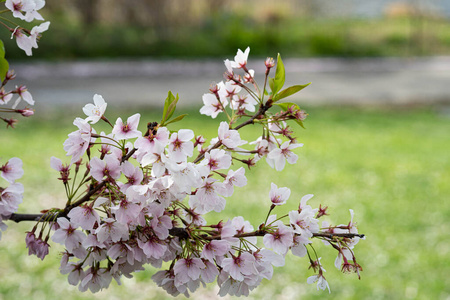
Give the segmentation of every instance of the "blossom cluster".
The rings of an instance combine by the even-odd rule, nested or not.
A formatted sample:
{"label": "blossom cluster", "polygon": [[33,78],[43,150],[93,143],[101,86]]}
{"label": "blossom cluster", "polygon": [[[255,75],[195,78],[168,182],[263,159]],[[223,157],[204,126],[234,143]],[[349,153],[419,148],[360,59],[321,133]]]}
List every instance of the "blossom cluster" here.
{"label": "blossom cluster", "polygon": [[[18,25],[14,28],[9,28],[6,24],[2,23],[12,34],[11,38],[15,38],[19,48],[25,51],[28,56],[32,56],[32,48],[38,48],[37,42],[44,31],[48,30],[50,23],[48,21],[35,26],[30,30],[27,29]],[[45,0],[6,0],[5,5],[8,10],[12,13],[13,17],[29,22],[36,20],[45,20],[38,11],[45,6]]]}
{"label": "blossom cluster", "polygon": [[[0,189],[0,234],[8,228],[3,221],[38,221],[27,234],[25,240],[29,255],[35,255],[42,260],[49,254],[49,240],[64,245],[59,272],[68,275],[68,282],[82,291],[96,292],[109,286],[113,279],[120,285],[122,276],[129,278],[149,265],[159,269],[152,277],[154,282],[173,296],[195,292],[202,285],[216,281],[219,287],[219,295],[246,296],[265,279],[271,280],[275,267],[284,266],[287,253],[310,259],[310,267],[316,274],[306,279],[308,283],[317,283],[317,289],[330,290],[321,261],[313,244],[313,239],[319,239],[337,251],[335,266],[345,272],[359,273],[362,269],[356,260],[353,248],[364,235],[359,235],[352,210],[349,224],[333,225],[324,220],[319,226],[319,219],[327,214],[327,207],[312,208],[307,202],[313,195],[302,196],[298,208],[278,217],[274,211],[291,197],[291,190],[272,183],[267,200],[268,213],[256,228],[241,216],[207,224],[206,214],[225,211],[228,197],[234,194],[235,188],[247,185],[246,168],[254,167],[262,158],[279,172],[288,164],[295,164],[298,159],[295,149],[303,146],[294,135],[291,123],[302,126],[307,114],[294,103],[280,101],[309,85],[297,85],[282,89],[285,81],[284,65],[279,54],[276,63],[271,57],[265,60],[265,79],[262,87],[257,84],[254,70],[247,67],[250,48],[239,50],[233,60],[225,60],[225,80],[211,86],[209,93],[203,95],[201,113],[213,118],[224,117],[217,128],[217,136],[209,141],[189,129],[171,130],[168,125],[183,119],[184,115],[172,118],[179,98],[170,92],[166,100],[161,121],[140,125],[141,115],[137,113],[125,119],[119,118],[112,124],[105,115],[107,104],[101,95],[94,95],[93,102],[83,107],[86,118],[76,118],[73,123],[78,129],[69,134],[63,146],[70,160],[66,162],[51,156],[50,165],[56,172],[65,189],[67,200],[63,208],[53,208],[34,215],[16,213],[24,192],[23,184],[15,182],[23,176],[22,161],[18,158],[12,158],[0,166],[0,175],[8,184]],[[4,57],[5,52],[0,42],[0,112],[33,116],[33,109],[17,109],[21,99],[33,106],[34,100],[24,85],[6,92],[5,85],[15,77]],[[44,22],[29,30],[8,19],[16,28],[0,23],[10,31],[19,48],[31,55],[42,33],[48,29],[50,22]],[[44,19],[38,11],[45,6],[45,0],[5,0],[5,6],[14,18],[29,22]],[[242,140],[239,131],[250,124],[261,126],[262,133],[248,141]],[[101,120],[112,127],[108,132],[98,132],[93,128]],[[13,99],[13,93],[18,95],[11,108],[2,108]],[[16,120],[0,117],[12,128]],[[275,76],[270,79],[269,74],[276,64]]]}
{"label": "blossom cluster", "polygon": [[8,187],[0,187],[0,240],[3,231],[7,230],[7,225],[1,221],[9,219],[10,215],[16,212],[20,203],[21,203],[23,198],[24,186],[16,181],[22,177],[24,173],[22,166],[23,164],[20,158],[15,157],[10,159],[4,164],[0,166],[0,176],[8,183]]}
{"label": "blossom cluster", "polygon": [[[300,146],[287,123],[290,119],[301,125],[307,114],[294,104],[276,106],[276,102],[289,92],[281,91],[276,80],[271,85],[271,93],[265,101],[266,85],[262,91],[254,81],[254,71],[246,69],[249,48],[244,52],[239,50],[234,61],[225,60],[227,80],[211,87],[210,93],[203,96],[204,105],[199,112],[215,118],[223,112],[228,120],[220,122],[216,137],[211,139],[208,146],[206,139],[189,129],[171,131],[167,125],[184,117],[172,118],[178,98],[169,92],[161,122],[150,122],[141,130],[139,113],[125,119],[118,118],[113,125],[105,115],[107,104],[101,95],[95,95],[92,103],[83,108],[86,118],[76,118],[73,124],[78,128],[69,135],[63,146],[71,160],[67,164],[55,157],[51,157],[51,167],[57,171],[67,193],[67,205],[61,209],[53,209],[38,217],[42,224],[39,230],[39,223],[27,234],[26,243],[30,253],[42,259],[49,253],[49,231],[43,228],[51,225],[53,242],[64,244],[60,272],[68,275],[69,284],[78,286],[79,290],[95,292],[108,287],[113,279],[120,284],[122,275],[128,278],[148,264],[160,269],[152,277],[156,284],[174,296],[196,291],[199,286],[216,281],[219,286],[219,295],[247,295],[265,279],[272,279],[273,267],[283,266],[288,252],[300,257],[307,256],[316,274],[307,279],[308,283],[316,282],[321,289],[329,288],[320,259],[312,245],[312,238],[318,238],[338,251],[335,267],[358,273],[361,269],[354,255],[353,248],[360,238],[353,219],[346,225],[333,226],[324,221],[319,226],[319,218],[327,214],[326,207],[313,208],[306,203],[313,195],[302,196],[297,209],[279,217],[271,212],[279,206],[285,204],[291,195],[290,189],[272,183],[267,202],[268,216],[256,228],[241,216],[211,224],[205,222],[205,215],[211,212],[222,212],[226,206],[226,198],[232,196],[236,187],[244,187],[247,183],[244,167],[254,167],[262,158],[279,172],[287,163],[294,164],[299,157],[292,151]],[[262,134],[250,142],[242,140],[238,130],[250,124],[262,125]],[[97,133],[93,126],[102,120],[111,126],[111,131]],[[265,61],[267,82],[270,70],[275,64],[271,58]],[[244,69],[245,76],[235,74],[236,69]],[[282,110],[274,113],[268,110],[277,106]],[[277,72],[283,65],[279,57]]]}
{"label": "blossom cluster", "polygon": [[[22,115],[20,116],[28,117],[34,115],[34,110],[33,110],[27,106],[23,108],[18,108],[19,103],[23,100],[25,102],[29,105],[34,105],[35,102],[31,94],[28,90],[24,85],[19,86],[15,86],[13,90],[6,91],[5,88],[7,83],[11,80],[15,79],[15,75],[14,71],[7,71],[5,78],[2,82],[0,88],[0,112],[7,113],[14,113]],[[7,127],[14,127],[15,123],[17,123],[16,119],[0,116],[0,120],[3,120],[7,125]],[[7,106],[13,98],[15,94],[18,96],[13,102],[10,108],[4,106]]]}
{"label": "blossom cluster", "polygon": [[[9,64],[5,57],[5,50],[2,42],[0,39],[0,79],[1,83],[0,90],[0,112],[8,114],[15,113],[27,117],[33,115],[35,111],[28,107],[18,108],[19,103],[23,100],[29,105],[34,105],[34,101],[32,96],[25,85],[15,86],[15,89],[6,90],[7,83],[14,79],[16,75],[13,70],[9,70]],[[2,17],[3,19],[8,21],[8,24],[15,24],[15,28],[9,27],[5,22],[0,22],[4,27],[12,33],[11,38],[16,38],[17,45],[29,55],[32,55],[32,48],[38,48],[37,43],[42,33],[48,29],[50,22],[45,22],[29,30],[20,26],[13,21]],[[44,20],[38,11],[45,5],[45,1],[41,0],[6,0],[5,5],[7,9],[0,13],[12,13],[13,17],[28,22],[35,20]],[[8,127],[13,127],[17,121],[16,119],[3,116],[0,116],[0,120],[4,121]],[[12,103],[11,107],[7,107],[15,94],[19,96]]]}
{"label": "blossom cluster", "polygon": [[[160,122],[149,122],[142,127],[140,113],[112,122],[106,117],[107,103],[101,95],[94,95],[93,102],[84,107],[85,118],[76,118],[73,123],[78,129],[69,134],[62,146],[70,159],[67,163],[53,156],[49,162],[64,186],[67,197],[66,205],[60,209],[55,208],[31,217],[15,213],[22,198],[23,186],[15,181],[23,175],[21,160],[14,158],[1,167],[1,176],[11,184],[7,189],[1,189],[0,214],[0,229],[4,230],[6,225],[1,221],[9,219],[14,221],[33,220],[39,222],[27,233],[25,241],[29,252],[43,260],[49,253],[49,239],[64,246],[60,267],[61,273],[68,275],[69,284],[77,286],[80,291],[96,292],[109,286],[113,279],[120,285],[122,276],[129,278],[149,265],[159,269],[152,277],[155,283],[173,296],[194,292],[202,285],[216,281],[219,287],[219,295],[246,296],[265,279],[271,280],[274,267],[283,266],[288,253],[301,257],[308,257],[311,267],[317,273],[307,279],[308,283],[317,282],[317,289],[330,290],[321,261],[312,243],[313,239],[319,239],[337,251],[335,266],[345,272],[359,273],[362,269],[356,261],[353,249],[363,235],[359,234],[351,212],[351,220],[348,224],[332,225],[325,220],[319,226],[319,219],[327,214],[327,207],[312,208],[307,202],[313,195],[302,196],[297,209],[279,217],[273,212],[291,198],[291,189],[272,183],[266,202],[269,211],[256,228],[242,216],[207,224],[205,216],[211,212],[224,212],[228,198],[234,194],[235,189],[247,185],[246,169],[254,166],[263,159],[279,172],[288,164],[296,164],[298,157],[293,150],[301,147],[289,122],[302,126],[307,114],[294,103],[279,103],[280,100],[302,89],[307,85],[294,86],[281,90],[284,83],[284,68],[282,60],[278,56],[274,79],[268,76],[275,63],[273,59],[267,59],[264,87],[260,88],[254,78],[255,72],[247,67],[249,48],[244,51],[239,50],[233,61],[225,60],[225,81],[211,86],[210,93],[203,95],[204,106],[199,111],[216,119],[222,113],[227,120],[219,122],[216,136],[207,143],[206,138],[188,129],[171,130],[169,124],[182,120],[184,115],[173,117],[179,97],[169,92]],[[261,126],[263,132],[251,141],[242,140],[239,130],[251,124]],[[94,128],[99,121],[109,124],[111,130],[98,133]],[[237,74],[241,69],[245,75]],[[270,90],[265,87],[269,81]]]}

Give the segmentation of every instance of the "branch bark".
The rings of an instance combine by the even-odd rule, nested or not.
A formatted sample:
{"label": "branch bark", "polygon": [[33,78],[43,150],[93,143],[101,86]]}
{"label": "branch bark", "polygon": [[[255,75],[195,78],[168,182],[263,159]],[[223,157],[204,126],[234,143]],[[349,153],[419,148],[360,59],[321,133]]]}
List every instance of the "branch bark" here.
{"label": "branch bark", "polygon": [[[318,237],[316,238],[322,237],[331,239],[336,237],[347,238],[356,238],[354,237],[364,238],[365,236],[364,234],[348,233],[329,233],[322,232],[318,233],[313,233],[313,237]],[[175,227],[169,230],[170,235],[178,237],[182,239],[188,238],[190,236],[184,228]],[[239,234],[234,235],[235,238],[241,238],[257,236],[263,236],[269,232],[262,230],[257,230],[252,232]],[[221,239],[221,235],[215,235],[213,236],[203,236],[204,239],[209,240],[217,240]]]}

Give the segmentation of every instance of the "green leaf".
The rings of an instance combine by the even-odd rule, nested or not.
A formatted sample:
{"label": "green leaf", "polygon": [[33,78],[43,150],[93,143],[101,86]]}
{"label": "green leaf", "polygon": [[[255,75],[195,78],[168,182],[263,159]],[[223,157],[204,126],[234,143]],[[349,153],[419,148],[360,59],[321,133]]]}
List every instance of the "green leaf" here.
{"label": "green leaf", "polygon": [[168,92],[168,97],[166,98],[164,107],[163,112],[162,120],[161,121],[161,125],[164,125],[166,121],[170,119],[170,118],[173,114],[175,110],[175,109],[179,98],[178,93],[176,97],[175,97],[171,91]]}
{"label": "green leaf", "polygon": [[274,83],[272,91],[273,95],[276,95],[278,92],[283,86],[285,82],[285,70],[284,65],[281,58],[280,54],[278,54],[277,59],[277,66],[275,74]]}
{"label": "green leaf", "polygon": [[[300,108],[296,103],[290,102],[284,102],[282,103],[272,103],[275,105],[279,106],[283,111],[287,111],[290,107],[294,106],[294,108],[300,110]],[[305,129],[303,122],[300,120],[295,119],[293,120],[303,128]]]}
{"label": "green leaf", "polygon": [[171,118],[175,111],[177,103],[179,99],[179,95],[177,94],[175,98],[171,104],[170,104],[168,109],[167,120]]}
{"label": "green leaf", "polygon": [[171,123],[174,123],[180,121],[186,116],[187,116],[187,114],[183,114],[183,115],[178,116],[175,118],[166,123],[165,125],[167,125]]}
{"label": "green leaf", "polygon": [[5,49],[2,40],[0,40],[0,80],[2,81],[4,80],[9,69],[9,64],[7,60],[5,58]]}
{"label": "green leaf", "polygon": [[274,78],[269,77],[268,82],[269,82],[269,86],[272,92],[271,91],[272,95],[275,88],[275,85]]}
{"label": "green leaf", "polygon": [[298,92],[304,88],[310,85],[312,83],[307,83],[309,84],[301,85],[295,85],[285,89],[279,92],[273,99],[274,102],[282,99],[292,95]]}

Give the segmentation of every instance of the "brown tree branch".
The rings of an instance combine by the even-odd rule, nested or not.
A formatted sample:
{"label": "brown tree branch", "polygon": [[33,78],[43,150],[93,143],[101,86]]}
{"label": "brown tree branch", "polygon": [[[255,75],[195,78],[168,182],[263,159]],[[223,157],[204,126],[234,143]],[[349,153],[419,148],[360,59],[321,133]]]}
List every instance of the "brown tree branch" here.
{"label": "brown tree branch", "polygon": [[[364,238],[365,234],[347,233],[330,233],[321,232],[317,233],[313,233],[313,237],[317,237],[318,238],[322,237],[331,239],[336,238],[356,238],[354,237]],[[178,237],[182,239],[188,238],[190,236],[184,228],[175,227],[169,230],[170,235]],[[252,232],[239,234],[232,236],[236,238],[241,238],[257,236],[263,236],[269,232],[262,230],[257,230]],[[217,235],[209,236],[206,235],[202,237],[207,240],[217,240],[221,239],[221,235]]]}

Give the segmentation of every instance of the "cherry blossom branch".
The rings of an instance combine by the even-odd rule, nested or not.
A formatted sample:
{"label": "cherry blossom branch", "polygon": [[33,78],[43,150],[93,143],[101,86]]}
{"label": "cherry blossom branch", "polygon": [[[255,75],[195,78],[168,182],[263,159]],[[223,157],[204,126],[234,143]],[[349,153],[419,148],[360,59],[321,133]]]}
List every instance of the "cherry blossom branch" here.
{"label": "cherry blossom branch", "polygon": [[272,107],[272,102],[270,98],[266,103],[266,104],[261,105],[257,113],[253,115],[250,119],[240,124],[234,128],[232,129],[237,130],[238,130],[243,127],[250,124],[253,124],[255,119],[256,119],[260,116],[264,115],[266,111]]}
{"label": "cherry blossom branch", "polygon": [[[236,130],[238,130],[247,125],[253,124],[255,119],[256,119],[260,116],[264,115],[266,111],[272,107],[272,103],[271,99],[269,99],[266,104],[260,105],[258,112],[253,115],[250,119],[240,124],[234,128],[231,129]],[[197,163],[203,159],[205,154],[206,153],[200,153],[197,158],[193,161],[193,163]],[[218,141],[215,145],[208,150],[209,151],[210,151],[217,148],[221,145],[222,145],[221,141]]]}
{"label": "cherry blossom branch", "polygon": [[[77,201],[67,206],[62,210],[58,213],[57,213],[55,218],[66,216],[70,211],[72,209],[90,200],[90,197],[105,186],[106,182],[104,181],[88,191],[87,194]],[[47,221],[47,216],[55,215],[55,212],[50,212],[39,214],[17,214],[15,213],[10,216],[9,220],[13,221],[17,223],[23,221],[43,221],[43,222]]]}
{"label": "cherry blossom branch", "polygon": [[[332,239],[337,237],[344,238],[349,238],[351,239],[356,237],[363,238],[365,237],[365,234],[349,233],[330,233],[321,232],[317,233],[312,233],[314,237],[321,238],[319,237]],[[183,228],[175,227],[169,230],[170,235],[178,237],[182,239],[189,237],[188,231]],[[257,230],[252,232],[244,233],[234,235],[233,237],[238,238],[242,238],[258,236],[263,236],[269,233],[268,231],[264,230]],[[221,239],[221,235],[217,235],[211,236],[203,235],[202,237],[206,240],[217,240]]]}
{"label": "cherry blossom branch", "polygon": [[[91,196],[104,187],[107,182],[103,181],[93,188],[88,191],[87,194],[77,201],[67,206],[56,215],[55,219],[59,217],[63,217],[67,215],[70,211],[72,209],[90,200]],[[23,221],[40,221],[44,222],[48,220],[47,217],[56,214],[53,212],[46,212],[48,213],[34,214],[18,214],[14,213],[10,216],[9,220],[13,221],[17,223]],[[122,157],[122,162],[126,161],[131,158],[131,156],[138,150],[134,147],[128,154]],[[148,130],[144,136],[148,135],[149,131]]]}

